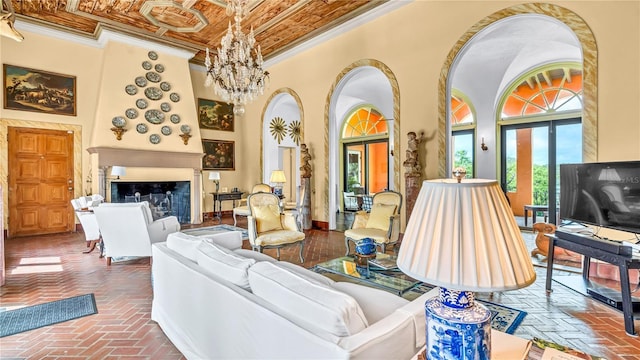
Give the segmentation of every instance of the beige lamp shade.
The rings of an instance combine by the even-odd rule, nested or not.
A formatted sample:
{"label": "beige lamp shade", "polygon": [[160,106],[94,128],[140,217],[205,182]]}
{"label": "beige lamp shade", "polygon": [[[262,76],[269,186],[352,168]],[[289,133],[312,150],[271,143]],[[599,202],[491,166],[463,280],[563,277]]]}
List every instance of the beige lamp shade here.
{"label": "beige lamp shade", "polygon": [[516,289],[528,286],[535,281],[536,275],[517,223],[504,194],[495,180],[472,179],[463,179],[460,184],[454,179],[424,181],[406,228],[398,256],[397,265],[406,275],[430,284],[456,290],[471,291],[496,291]]}
{"label": "beige lamp shade", "polygon": [[621,179],[616,169],[612,168],[605,168],[601,170],[598,180],[603,181],[620,181]]}
{"label": "beige lamp shade", "polygon": [[209,180],[220,180],[220,173],[218,172],[210,172],[209,175]]}
{"label": "beige lamp shade", "polygon": [[111,171],[111,175],[114,176],[120,177],[121,176],[125,176],[126,174],[126,167],[120,166],[112,166]]}
{"label": "beige lamp shade", "polygon": [[273,170],[270,177],[270,182],[273,183],[286,183],[286,179],[285,174],[283,170]]}

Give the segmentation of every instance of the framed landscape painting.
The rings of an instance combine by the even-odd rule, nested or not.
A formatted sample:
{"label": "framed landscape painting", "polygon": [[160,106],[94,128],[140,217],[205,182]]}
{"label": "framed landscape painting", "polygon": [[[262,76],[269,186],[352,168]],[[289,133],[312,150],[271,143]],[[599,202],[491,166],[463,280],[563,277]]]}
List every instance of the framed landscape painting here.
{"label": "framed landscape painting", "polygon": [[235,170],[235,148],[234,141],[212,140],[208,140],[202,139],[204,154],[202,166],[203,170]]}
{"label": "framed landscape painting", "polygon": [[198,105],[199,127],[202,129],[206,129],[226,131],[234,132],[234,120],[233,105],[225,102],[198,98],[197,107]]}
{"label": "framed landscape painting", "polygon": [[39,70],[31,69],[13,65],[3,64],[4,92],[4,108],[7,109],[29,111],[72,116],[76,116],[76,77]]}

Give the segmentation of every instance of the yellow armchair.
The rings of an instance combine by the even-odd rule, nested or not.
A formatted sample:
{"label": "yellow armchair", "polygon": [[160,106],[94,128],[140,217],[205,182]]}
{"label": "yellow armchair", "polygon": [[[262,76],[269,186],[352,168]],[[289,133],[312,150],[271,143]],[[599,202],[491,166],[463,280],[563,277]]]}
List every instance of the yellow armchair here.
{"label": "yellow armchair", "polygon": [[[247,198],[243,198],[238,202],[238,206],[233,208],[233,212],[234,226],[238,225],[237,224],[237,220],[236,216],[249,216],[250,212],[247,203]],[[264,192],[269,192],[272,190],[268,184],[260,183],[253,186],[251,193]]]}
{"label": "yellow armchair", "polygon": [[305,233],[301,231],[295,216],[291,213],[282,213],[280,205],[280,199],[276,194],[259,192],[248,196],[247,200],[250,213],[248,217],[248,225],[249,241],[253,250],[263,252],[263,249],[273,248],[277,248],[277,259],[280,260],[280,248],[298,243],[300,261],[304,262],[303,252],[305,236]]}
{"label": "yellow armchair", "polygon": [[364,238],[371,238],[381,250],[384,254],[388,245],[395,245],[399,239],[400,227],[400,212],[402,205],[402,195],[394,191],[385,191],[373,195],[373,204],[370,212],[362,211],[356,212],[351,229],[345,230],[345,238],[346,256],[350,251],[349,241],[355,243]]}

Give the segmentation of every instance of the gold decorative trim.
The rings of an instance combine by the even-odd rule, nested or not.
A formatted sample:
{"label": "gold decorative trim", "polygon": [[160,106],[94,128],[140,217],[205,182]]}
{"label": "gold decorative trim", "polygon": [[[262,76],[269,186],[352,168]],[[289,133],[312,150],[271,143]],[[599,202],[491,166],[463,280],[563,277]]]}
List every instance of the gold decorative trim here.
{"label": "gold decorative trim", "polygon": [[439,161],[438,166],[439,177],[449,177],[446,173],[446,142],[448,135],[446,130],[447,112],[446,104],[447,98],[446,86],[448,81],[449,72],[454,61],[460,51],[470,39],[483,29],[497,21],[514,15],[533,14],[540,14],[555,18],[568,26],[575,34],[582,45],[583,63],[583,110],[582,114],[583,136],[583,161],[588,162],[597,161],[598,145],[597,129],[598,125],[597,112],[597,59],[598,53],[595,38],[585,21],[572,11],[556,5],[543,3],[529,3],[506,8],[486,17],[471,27],[458,41],[451,49],[442,67],[438,87],[438,157]]}

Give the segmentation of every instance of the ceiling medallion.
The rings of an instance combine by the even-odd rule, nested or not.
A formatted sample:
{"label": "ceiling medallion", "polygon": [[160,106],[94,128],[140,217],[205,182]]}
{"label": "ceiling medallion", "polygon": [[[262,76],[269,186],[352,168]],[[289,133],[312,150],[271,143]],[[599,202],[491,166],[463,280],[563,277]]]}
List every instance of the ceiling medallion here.
{"label": "ceiling medallion", "polygon": [[221,47],[217,47],[217,53],[212,64],[208,47],[206,51],[205,65],[207,69],[205,86],[214,86],[214,91],[226,101],[234,104],[234,113],[240,116],[244,111],[244,105],[254,100],[258,95],[262,95],[269,80],[269,73],[263,69],[263,61],[260,46],[254,49],[255,42],[253,27],[247,36],[242,32],[241,23],[242,18],[248,14],[247,0],[229,0],[227,4],[226,13],[230,16],[234,13],[235,30],[229,21],[228,31],[221,41]]}
{"label": "ceiling medallion", "polygon": [[296,143],[294,144],[299,145],[301,134],[301,126],[300,121],[294,121],[289,124],[289,132],[291,139]]}
{"label": "ceiling medallion", "polygon": [[270,126],[270,131],[275,140],[277,140],[277,141],[279,145],[287,133],[285,123],[283,119],[279,117],[276,117],[271,121]]}

